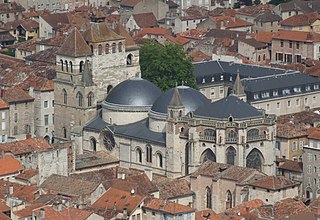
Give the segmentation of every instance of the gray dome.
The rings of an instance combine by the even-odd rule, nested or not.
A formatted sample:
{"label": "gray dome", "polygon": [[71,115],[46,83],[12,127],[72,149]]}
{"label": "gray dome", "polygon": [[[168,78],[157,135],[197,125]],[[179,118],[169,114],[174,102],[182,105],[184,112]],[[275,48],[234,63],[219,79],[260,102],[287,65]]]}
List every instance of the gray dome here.
{"label": "gray dome", "polygon": [[[210,103],[210,100],[209,100],[200,92],[196,90],[186,86],[177,86],[181,99],[182,103],[185,108],[185,113],[189,112],[194,111],[199,108],[199,107]],[[167,108],[171,100],[175,90],[175,88],[171,88],[160,96],[155,102],[152,107],[151,110],[155,112],[163,113],[167,114]]]}
{"label": "gray dome", "polygon": [[107,96],[105,100],[106,102],[119,105],[132,106],[151,106],[157,98],[161,95],[161,90],[152,83],[146,80],[139,78],[134,78],[123,81],[114,88],[111,91]]}

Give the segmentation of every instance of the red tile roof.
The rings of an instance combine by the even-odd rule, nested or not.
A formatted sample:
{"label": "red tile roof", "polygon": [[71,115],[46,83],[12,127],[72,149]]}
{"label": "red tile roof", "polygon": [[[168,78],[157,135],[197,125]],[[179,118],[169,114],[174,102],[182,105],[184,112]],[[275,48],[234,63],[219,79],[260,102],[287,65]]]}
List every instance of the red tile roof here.
{"label": "red tile roof", "polygon": [[166,213],[173,215],[188,213],[191,213],[195,211],[196,210],[188,206],[183,205],[173,202],[167,202],[164,200],[156,198],[149,198],[145,200],[145,204],[143,206],[144,209],[149,209],[149,210],[161,212]]}
{"label": "red tile roof", "polygon": [[316,12],[311,12],[313,13],[308,13],[296,15],[294,15],[280,22],[281,25],[284,26],[305,26],[310,25],[315,22],[315,21],[320,19],[320,15]]}
{"label": "red tile roof", "polygon": [[196,212],[195,219],[196,220],[213,220],[217,219],[214,217],[217,215],[214,211],[210,209],[211,210],[204,210]]}
{"label": "red tile roof", "polygon": [[110,210],[116,210],[120,212],[121,212],[126,208],[128,212],[128,214],[130,214],[141,204],[144,199],[144,197],[135,193],[135,194],[131,195],[131,193],[129,192],[118,189],[111,187],[106,191],[106,193],[99,198],[92,206],[94,208],[98,208]]}
{"label": "red tile roof", "polygon": [[239,18],[234,18],[236,19],[230,19],[225,22],[224,21],[224,25],[226,29],[233,28],[242,27],[253,26],[253,24],[244,20],[243,20]]}
{"label": "red tile roof", "polygon": [[256,200],[247,201],[249,202],[244,202],[230,209],[226,210],[226,213],[229,215],[233,215],[231,214],[238,215],[243,215],[248,213],[253,209],[260,207],[263,205],[265,205],[263,201],[259,199],[254,199]]}
{"label": "red tile roof", "polygon": [[319,42],[320,40],[320,34],[315,32],[311,32],[295,31],[284,30],[280,30],[280,31],[274,33],[272,39],[285,40],[297,41],[304,42]]}
{"label": "red tile roof", "polygon": [[134,14],[132,15],[135,21],[140,28],[155,27],[157,26],[157,22],[156,18],[152,12],[150,12],[146,13]]}
{"label": "red tile roof", "polygon": [[12,209],[10,207],[6,205],[6,201],[1,199],[0,202],[0,212],[4,212],[9,211]]}
{"label": "red tile roof", "polygon": [[5,89],[1,90],[2,94],[2,99],[4,99],[7,103],[24,102],[29,102],[34,100],[35,99],[31,96],[29,94],[19,87],[15,87],[13,88]]}
{"label": "red tile roof", "polygon": [[207,61],[211,60],[211,57],[207,55],[200,51],[193,51],[191,54],[191,55],[193,58],[193,62],[198,62]]}
{"label": "red tile roof", "polygon": [[14,158],[13,156],[9,155],[5,155],[5,158],[0,158],[0,176],[6,176],[8,175],[17,173],[23,170],[23,168],[19,161]]}
{"label": "red tile roof", "polygon": [[120,5],[120,6],[125,7],[131,7],[132,8],[140,2],[142,0],[125,0],[121,2]]}
{"label": "red tile roof", "polygon": [[189,42],[190,42],[190,40],[186,38],[182,37],[179,35],[176,36],[176,37],[169,35],[165,35],[165,38],[169,41],[175,44],[183,45]]}
{"label": "red tile roof", "polygon": [[184,32],[179,33],[179,36],[186,38],[200,40],[198,39],[203,39],[206,34],[209,31],[207,30],[200,30],[196,29],[192,29]]}
{"label": "red tile roof", "polygon": [[4,100],[0,98],[0,109],[8,109],[9,108],[9,104],[8,106],[7,104]]}
{"label": "red tile roof", "polygon": [[37,215],[38,217],[40,214],[40,209],[43,209],[45,213],[45,220],[64,220],[68,219],[77,220],[85,220],[89,218],[89,217],[94,213],[86,210],[74,208],[73,207],[65,208],[61,211],[57,211],[51,206],[41,206],[43,207],[39,207],[33,210],[33,213]]}
{"label": "red tile roof", "polygon": [[274,34],[274,32],[260,32],[256,34],[255,39],[260,42],[265,43],[271,44],[272,42],[272,37]]}
{"label": "red tile roof", "polygon": [[28,180],[33,177],[37,175],[38,175],[38,170],[30,169],[29,170],[25,170],[14,178],[18,179],[16,178]]}
{"label": "red tile roof", "polygon": [[250,183],[249,184],[256,187],[272,190],[278,190],[296,186],[301,184],[288,179],[282,176],[265,176],[267,177],[263,177]]}
{"label": "red tile roof", "polygon": [[22,218],[24,219],[30,217],[28,218],[32,217],[32,211],[37,208],[41,207],[45,204],[39,203],[38,204],[34,204],[27,207],[18,211],[14,211],[13,214],[17,216],[19,219]]}
{"label": "red tile roof", "polygon": [[10,142],[2,144],[0,144],[0,150],[4,150],[6,152],[10,152],[16,155],[34,152],[35,151],[44,151],[49,149],[53,149],[53,147],[43,138],[29,138],[29,139],[18,141]]}

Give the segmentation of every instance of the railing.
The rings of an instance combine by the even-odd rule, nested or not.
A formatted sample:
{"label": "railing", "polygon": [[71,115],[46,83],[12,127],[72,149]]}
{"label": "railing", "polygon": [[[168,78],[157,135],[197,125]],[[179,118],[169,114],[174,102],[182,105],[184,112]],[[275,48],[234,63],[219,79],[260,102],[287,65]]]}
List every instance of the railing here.
{"label": "railing", "polygon": [[237,137],[235,138],[227,138],[225,142],[228,143],[237,143],[238,142],[238,138]]}
{"label": "railing", "polygon": [[216,142],[216,137],[214,136],[210,136],[200,135],[199,138],[200,140],[205,141]]}
{"label": "railing", "polygon": [[257,135],[253,136],[247,136],[247,142],[251,142],[265,140],[266,138],[266,136],[264,135]]}

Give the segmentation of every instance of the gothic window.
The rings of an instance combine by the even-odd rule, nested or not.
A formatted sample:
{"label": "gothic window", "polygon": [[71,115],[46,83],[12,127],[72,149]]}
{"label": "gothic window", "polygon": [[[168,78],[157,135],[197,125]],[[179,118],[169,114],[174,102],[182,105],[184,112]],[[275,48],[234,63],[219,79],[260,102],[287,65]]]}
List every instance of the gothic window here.
{"label": "gothic window", "polygon": [[204,136],[206,137],[210,137],[214,138],[216,135],[216,134],[215,130],[211,129],[205,129],[204,132]]}
{"label": "gothic window", "polygon": [[141,163],[142,163],[142,150],[138,147],[136,150],[136,162]]}
{"label": "gothic window", "polygon": [[70,60],[69,64],[70,66],[70,72],[73,73],[73,64]]}
{"label": "gothic window", "polygon": [[233,203],[232,199],[232,195],[230,191],[228,190],[226,194],[226,209],[232,208],[232,201]]}
{"label": "gothic window", "polygon": [[24,126],[24,133],[26,134],[30,134],[31,130],[31,126],[27,124]]}
{"label": "gothic window", "polygon": [[65,67],[67,73],[68,71],[68,62],[69,61],[65,60],[65,65],[66,69]]}
{"label": "gothic window", "polygon": [[207,161],[217,162],[216,161],[216,157],[214,153],[213,154],[212,150],[208,149],[206,149],[202,154],[200,158],[202,164],[203,163]]}
{"label": "gothic window", "polygon": [[65,89],[62,90],[63,96],[63,103],[66,104],[67,104],[67,93]]}
{"label": "gothic window", "polygon": [[104,145],[107,150],[112,151],[115,146],[115,142],[112,132],[108,129],[106,129],[102,131],[100,136]]}
{"label": "gothic window", "polygon": [[98,46],[98,55],[102,55],[102,45],[100,43]]}
{"label": "gothic window", "polygon": [[17,135],[18,133],[18,126],[14,126],[14,132],[13,130],[14,135]]}
{"label": "gothic window", "polygon": [[235,131],[231,130],[228,134],[228,140],[235,141],[237,138],[237,133]]}
{"label": "gothic window", "polygon": [[118,45],[118,51],[121,52],[122,52],[122,47],[123,45],[121,41]]}
{"label": "gothic window", "polygon": [[91,137],[90,140],[91,149],[92,149],[95,153],[97,149],[96,146],[97,142],[95,138],[93,137]]}
{"label": "gothic window", "polygon": [[231,145],[230,148],[229,146],[226,152],[227,162],[227,164],[234,165],[235,165],[235,158],[236,152],[235,147],[234,149]]}
{"label": "gothic window", "polygon": [[93,104],[94,99],[94,95],[91,91],[88,95],[88,107],[92,106]]}
{"label": "gothic window", "polygon": [[146,153],[147,151],[146,160],[147,162],[152,163],[152,149],[151,145],[148,144],[146,147]]}
{"label": "gothic window", "polygon": [[80,71],[79,69],[80,73],[83,71],[84,65],[84,61],[81,61],[79,65]]}
{"label": "gothic window", "polygon": [[64,66],[63,68],[64,64],[62,59],[60,60],[61,66],[61,70],[64,71]]}
{"label": "gothic window", "polygon": [[262,169],[263,160],[263,156],[259,150],[255,148],[249,153],[246,159],[246,167],[253,168],[261,171]]}
{"label": "gothic window", "polygon": [[77,103],[78,101],[78,106],[80,106],[80,108],[83,104],[83,96],[79,91],[76,95]]}
{"label": "gothic window", "polygon": [[211,188],[207,186],[206,189],[206,209],[211,209],[212,207],[212,195]]}
{"label": "gothic window", "polygon": [[129,54],[127,57],[127,65],[132,65],[132,54]]}
{"label": "gothic window", "polygon": [[63,128],[63,137],[66,138],[67,138],[67,130],[64,126]]}
{"label": "gothic window", "polygon": [[162,168],[163,166],[163,158],[161,153],[157,153],[157,163],[158,167]]}
{"label": "gothic window", "polygon": [[257,129],[250,129],[247,133],[247,137],[248,139],[253,138],[259,136],[259,130]]}
{"label": "gothic window", "polygon": [[109,44],[106,44],[105,49],[105,54],[109,54],[110,52]]}
{"label": "gothic window", "polygon": [[116,43],[113,43],[112,46],[112,53],[116,53]]}

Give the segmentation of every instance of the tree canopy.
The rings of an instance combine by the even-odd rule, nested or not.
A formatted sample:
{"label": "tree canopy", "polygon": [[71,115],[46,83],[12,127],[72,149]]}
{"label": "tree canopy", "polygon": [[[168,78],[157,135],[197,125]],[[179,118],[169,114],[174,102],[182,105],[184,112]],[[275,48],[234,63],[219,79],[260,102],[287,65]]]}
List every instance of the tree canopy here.
{"label": "tree canopy", "polygon": [[268,3],[270,4],[277,5],[283,3],[289,2],[292,0],[272,0]]}
{"label": "tree canopy", "polygon": [[171,44],[161,45],[162,44],[151,42],[153,43],[147,43],[141,46],[140,51],[140,66],[141,70],[142,78],[149,80],[157,86],[164,91],[168,89],[182,84],[195,88],[196,84],[194,73],[194,68],[192,62],[192,58],[183,50],[182,46],[178,45]]}

